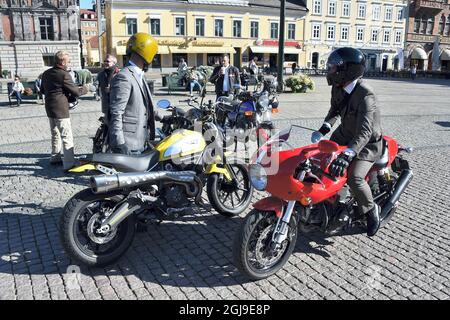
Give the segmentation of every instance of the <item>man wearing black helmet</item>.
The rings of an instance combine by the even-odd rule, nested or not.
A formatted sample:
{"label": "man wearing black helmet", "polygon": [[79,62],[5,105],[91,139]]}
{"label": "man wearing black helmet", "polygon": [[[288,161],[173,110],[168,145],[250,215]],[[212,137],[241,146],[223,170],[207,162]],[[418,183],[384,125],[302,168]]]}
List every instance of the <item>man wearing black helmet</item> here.
{"label": "man wearing black helmet", "polygon": [[330,173],[336,176],[343,176],[348,168],[348,178],[347,182],[354,195],[361,213],[367,216],[367,236],[373,236],[378,231],[380,224],[379,212],[380,208],[374,201],[371,190],[365,178],[375,161],[379,159],[382,153],[382,132],[380,122],[380,113],[376,103],[375,95],[370,87],[361,79],[365,69],[365,58],[361,51],[351,48],[339,48],[331,53],[327,62],[328,71],[327,76],[328,84],[332,86],[331,101],[331,107],[321,128],[312,134],[312,142],[318,142],[328,133],[340,117],[341,123],[331,136],[331,140],[336,142],[340,145],[345,145],[349,147],[335,159],[330,166]]}

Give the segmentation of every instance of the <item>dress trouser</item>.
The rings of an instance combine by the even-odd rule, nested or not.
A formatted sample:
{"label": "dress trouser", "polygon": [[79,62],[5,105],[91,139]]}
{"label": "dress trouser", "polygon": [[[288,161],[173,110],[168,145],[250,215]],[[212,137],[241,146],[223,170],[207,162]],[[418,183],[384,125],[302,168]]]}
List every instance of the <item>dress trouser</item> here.
{"label": "dress trouser", "polygon": [[52,157],[57,157],[61,156],[61,148],[64,155],[63,160],[63,164],[64,170],[69,169],[73,167],[75,163],[74,152],[74,147],[72,131],[70,118],[64,119],[59,119],[49,118],[51,133]]}
{"label": "dress trouser", "polygon": [[350,166],[348,170],[348,178],[347,183],[352,191],[354,195],[358,205],[361,214],[365,214],[374,208],[375,205],[372,192],[365,178],[372,167],[374,162],[363,160],[355,159]]}

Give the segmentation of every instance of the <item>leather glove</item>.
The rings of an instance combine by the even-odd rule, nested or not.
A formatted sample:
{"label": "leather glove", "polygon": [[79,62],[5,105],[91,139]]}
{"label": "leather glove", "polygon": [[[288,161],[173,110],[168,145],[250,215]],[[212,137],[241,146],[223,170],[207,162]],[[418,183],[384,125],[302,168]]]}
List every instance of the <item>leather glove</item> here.
{"label": "leather glove", "polygon": [[123,145],[119,145],[113,148],[112,149],[113,153],[123,154],[128,155],[130,154],[130,150],[128,148],[126,144],[121,144]]}
{"label": "leather glove", "polygon": [[355,151],[351,149],[346,149],[343,153],[339,154],[337,158],[334,160],[330,166],[329,170],[330,174],[336,177],[343,177],[347,169],[350,165],[353,159],[356,155]]}
{"label": "leather glove", "polygon": [[311,141],[312,143],[316,143],[320,141],[323,137],[331,131],[331,126],[329,123],[325,122],[324,122],[320,129],[318,131],[314,131],[311,136]]}

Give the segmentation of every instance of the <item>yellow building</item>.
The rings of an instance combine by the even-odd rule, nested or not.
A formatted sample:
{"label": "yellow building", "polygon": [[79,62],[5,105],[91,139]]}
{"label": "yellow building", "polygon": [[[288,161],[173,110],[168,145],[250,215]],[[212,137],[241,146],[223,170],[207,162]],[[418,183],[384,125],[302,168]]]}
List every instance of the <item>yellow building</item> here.
{"label": "yellow building", "polygon": [[[185,59],[189,66],[200,65],[214,65],[218,63],[220,56],[226,53],[230,55],[232,64],[238,67],[245,66],[253,56],[258,56],[260,65],[276,68],[278,47],[279,27],[279,0],[194,0],[176,1],[128,0],[107,0],[105,12],[107,24],[107,51],[117,55],[120,65],[126,63],[125,49],[127,41],[131,35],[137,32],[147,32],[153,35],[159,42],[159,51],[151,67],[158,70],[176,68],[181,58]],[[285,23],[286,27],[285,58],[287,62],[300,62],[302,52],[303,28],[302,20],[307,12],[303,0],[287,0]]]}
{"label": "yellow building", "polygon": [[360,49],[366,55],[367,63],[367,70],[380,71],[403,69],[403,57],[407,12],[407,0],[306,0],[309,13],[305,20],[304,37],[304,44],[305,54],[301,65],[310,68],[325,68],[325,64],[329,54],[333,50],[340,47],[349,46]]}

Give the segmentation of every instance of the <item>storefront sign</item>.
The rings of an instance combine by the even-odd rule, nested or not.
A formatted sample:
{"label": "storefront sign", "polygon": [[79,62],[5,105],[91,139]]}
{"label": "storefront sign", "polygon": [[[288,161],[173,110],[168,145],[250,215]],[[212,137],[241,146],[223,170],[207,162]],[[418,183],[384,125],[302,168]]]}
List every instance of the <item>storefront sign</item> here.
{"label": "storefront sign", "polygon": [[213,47],[222,46],[224,45],[224,42],[223,41],[209,40],[195,40],[197,41],[193,41],[192,44],[194,46],[209,46]]}
{"label": "storefront sign", "polygon": [[[264,40],[263,39],[262,44],[258,44],[258,42],[256,43],[257,45],[270,46],[277,46],[279,45],[279,41],[277,40]],[[288,47],[295,47],[299,48],[302,46],[296,41],[285,41],[285,46]]]}
{"label": "storefront sign", "polygon": [[175,46],[179,46],[185,44],[185,40],[172,40],[162,39],[158,39],[158,44],[161,45]]}

